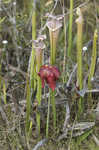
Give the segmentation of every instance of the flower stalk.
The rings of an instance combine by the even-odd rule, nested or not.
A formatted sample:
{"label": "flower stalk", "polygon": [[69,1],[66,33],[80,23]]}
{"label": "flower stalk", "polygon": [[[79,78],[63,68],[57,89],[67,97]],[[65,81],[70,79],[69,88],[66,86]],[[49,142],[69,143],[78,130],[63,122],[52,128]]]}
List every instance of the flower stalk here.
{"label": "flower stalk", "polygon": [[[66,74],[65,76],[66,68],[66,60],[67,46],[67,42],[66,35],[67,37],[66,33],[67,35],[66,31],[67,32],[66,30],[67,26],[66,21],[66,17],[64,17],[63,25],[64,31],[64,53],[63,66],[63,83],[67,82],[66,81]],[[63,16],[65,16],[65,5],[63,0]]]}
{"label": "flower stalk", "polygon": [[68,46],[68,56],[72,57],[71,56],[72,43],[72,30],[73,16],[73,0],[70,0],[70,10],[69,23],[69,33]]}
{"label": "flower stalk", "polygon": [[[77,12],[78,18],[76,19],[77,27],[77,85],[80,90],[82,89],[82,84],[83,86],[82,81],[82,39],[83,25],[83,18],[82,13],[80,9],[81,8],[77,8],[76,14]],[[84,99],[80,98],[78,104],[78,118],[80,116],[83,110],[82,100]]]}
{"label": "flower stalk", "polygon": [[[42,58],[43,50],[45,47],[45,43],[44,45],[43,39],[42,41],[40,37],[38,37],[37,40],[34,40],[33,43],[35,51],[36,63],[36,72],[38,73],[40,70],[41,65],[42,67]],[[38,107],[41,103],[41,101],[42,93],[41,95],[42,91],[42,86],[40,77],[37,75],[36,74],[37,84],[37,92],[36,99],[37,97]],[[40,135],[40,115],[38,111],[37,113],[37,118],[36,116],[37,120],[38,132]]]}
{"label": "flower stalk", "polygon": [[88,88],[91,89],[91,80],[93,76],[95,71],[96,60],[96,56],[97,42],[96,44],[98,37],[98,33],[96,29],[94,33],[93,43],[93,47],[92,54],[91,63],[90,70],[88,78]]}
{"label": "flower stalk", "polygon": [[[26,109],[27,109],[26,114],[26,128],[25,126],[26,130],[27,140],[28,141],[29,132],[31,131],[29,131],[30,125],[30,114],[31,110],[30,112],[31,106],[31,98],[35,90],[36,84],[35,80],[36,72],[35,56],[35,50],[34,52],[33,42],[32,45],[32,49],[29,61],[28,71],[29,79],[27,76],[26,91],[26,96],[27,94],[26,99],[26,104],[27,102]],[[35,40],[36,36],[36,2],[33,0],[33,6],[32,21],[32,40]],[[30,7],[27,7],[28,14],[30,15],[31,11]],[[27,0],[24,2],[27,3]]]}
{"label": "flower stalk", "polygon": [[30,89],[30,85],[28,75],[27,77],[26,90],[26,110],[27,108],[26,117],[26,128],[25,126],[26,132],[26,136],[28,140],[28,134],[30,123],[30,116],[31,106],[31,102]]}
{"label": "flower stalk", "polygon": [[[36,85],[35,79],[36,73],[36,69],[35,58],[35,54],[33,42],[32,43],[32,49],[30,59],[30,79],[31,83],[30,81],[31,85],[31,93],[34,92]],[[36,38],[36,3],[34,0],[33,4],[33,8],[32,19],[32,40],[35,40]]]}
{"label": "flower stalk", "polygon": [[[56,48],[58,38],[60,29],[62,27],[62,23],[56,18],[58,17],[53,16],[50,21],[47,22],[47,26],[49,30],[50,40],[50,63],[51,65],[55,65],[56,61],[56,57],[57,53]],[[53,120],[54,130],[56,127],[56,112],[55,97],[55,91],[52,91],[51,89],[50,94],[51,102],[52,106],[53,116]],[[48,119],[50,117],[48,116],[47,116]],[[49,115],[49,113],[47,114]]]}
{"label": "flower stalk", "polygon": [[[43,65],[42,67],[41,65],[40,72],[39,70],[38,74],[40,77],[42,81],[42,87],[43,89],[45,85],[45,81],[49,86],[50,87],[49,91],[50,95],[49,93],[48,106],[47,120],[46,129],[46,136],[48,139],[48,133],[49,125],[49,121],[50,107],[50,99],[51,101],[50,96],[54,96],[51,94],[54,94],[55,89],[56,85],[56,80],[58,80],[60,75],[60,73],[57,67],[50,65]],[[56,105],[53,103],[54,101],[52,101],[52,106],[54,106]],[[56,108],[54,107],[53,110],[53,112],[57,112],[54,110]],[[56,119],[55,117],[54,120]],[[55,123],[54,126],[56,125]],[[54,115],[56,115],[55,113]]]}
{"label": "flower stalk", "polygon": [[78,86],[81,91],[82,87],[82,38],[83,24],[83,18],[80,8],[77,8],[77,12],[76,12],[79,17],[76,19],[77,27],[77,80]]}

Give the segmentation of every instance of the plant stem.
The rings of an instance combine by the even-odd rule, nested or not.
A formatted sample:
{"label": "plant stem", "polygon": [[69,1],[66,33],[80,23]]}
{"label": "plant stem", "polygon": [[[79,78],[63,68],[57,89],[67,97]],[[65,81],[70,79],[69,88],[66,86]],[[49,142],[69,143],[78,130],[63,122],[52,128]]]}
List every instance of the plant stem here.
{"label": "plant stem", "polygon": [[[79,17],[76,21],[77,25],[77,79],[78,85],[81,91],[82,87],[82,34],[83,24],[83,20],[81,12],[79,12]],[[79,10],[77,11],[81,11],[80,10],[78,7]]]}
{"label": "plant stem", "polygon": [[[27,78],[27,94],[26,101],[27,99],[27,104],[26,109],[27,107],[26,118],[26,134],[28,135],[29,130],[30,126],[30,119],[29,121],[30,115],[30,113],[31,109],[30,111],[31,107],[31,96],[34,94],[32,94],[35,90],[36,84],[35,80],[34,80],[36,76],[36,72],[35,69],[36,71],[35,60],[35,53],[33,43],[32,44],[32,49],[29,62],[29,68],[28,66],[29,71],[30,75],[29,73],[30,77],[30,83],[28,77]],[[36,37],[36,9],[37,8],[33,9],[32,20],[32,39],[33,41]],[[34,5],[33,8],[35,5],[34,3]]]}
{"label": "plant stem", "polygon": [[93,46],[92,56],[91,63],[90,70],[88,78],[88,88],[91,89],[91,78],[93,77],[95,69],[96,61],[96,51],[97,47],[96,44],[97,46],[96,42],[98,38],[97,31],[96,29],[94,33]]}
{"label": "plant stem", "polygon": [[70,0],[70,10],[69,23],[69,33],[68,46],[68,58],[70,56],[71,58],[71,54],[72,44],[72,30],[73,16],[73,0]]}
{"label": "plant stem", "polygon": [[[51,65],[54,65],[55,64],[56,54],[56,41],[53,41],[53,32],[51,32],[50,38],[51,52],[50,61]],[[55,95],[53,91],[51,90],[50,94],[52,107],[53,115],[53,123],[55,129],[56,127],[56,112],[55,99]]]}
{"label": "plant stem", "polygon": [[53,114],[53,121],[54,129],[56,129],[56,110],[55,97],[55,91],[52,91],[51,89],[51,101]]}
{"label": "plant stem", "polygon": [[3,81],[3,94],[4,100],[4,104],[7,104],[6,97],[6,85],[4,79]]}
{"label": "plant stem", "polygon": [[54,42],[54,33],[52,32],[50,32],[50,44],[51,50],[50,57],[50,61],[51,65],[54,65],[55,64],[56,54],[56,39]]}
{"label": "plant stem", "polygon": [[[47,117],[46,130],[46,138],[48,138],[49,125],[49,121],[50,111],[50,95],[49,95],[48,104],[48,110]],[[49,90],[49,93],[51,92],[50,88]]]}
{"label": "plant stem", "polygon": [[[51,65],[55,65],[56,61],[56,56],[57,52],[56,47],[58,37],[60,29],[62,25],[62,23],[55,18],[56,19],[52,19],[52,20],[47,22],[47,27],[49,28],[50,40],[50,49],[51,47],[50,52],[50,63]],[[50,94],[52,107],[53,113],[53,120],[54,128],[56,128],[56,112],[55,97],[55,92],[54,92],[51,90]]]}
{"label": "plant stem", "polygon": [[[31,83],[30,81],[31,85],[31,91],[32,93],[34,89],[35,91],[36,84],[35,80],[36,76],[36,70],[35,57],[35,52],[33,42],[32,43],[32,50],[31,54],[30,58],[31,56],[30,69],[30,79]],[[32,40],[35,40],[36,38],[36,8],[35,4],[36,6],[35,2],[32,3],[34,4],[33,7],[32,21]]]}
{"label": "plant stem", "polygon": [[[39,76],[37,76],[37,86],[38,84],[37,89],[37,96],[38,106],[42,105],[41,104],[41,99],[42,87],[41,80]],[[37,113],[37,120],[38,132],[40,135],[40,115],[38,111]],[[40,68],[40,66],[43,64],[37,64],[37,72],[39,72]]]}
{"label": "plant stem", "polygon": [[[77,27],[77,84],[79,85],[77,85],[81,91],[82,87],[82,37],[83,23],[83,19],[82,14],[80,8],[78,8],[77,11],[78,16],[80,16],[76,19]],[[80,116],[83,110],[82,100],[84,99],[80,98],[78,104],[78,118]]]}
{"label": "plant stem", "polygon": [[[64,74],[63,79],[63,83],[67,82],[66,81],[66,77],[65,73],[66,67],[66,17],[64,17],[64,54],[63,67],[63,72]],[[65,10],[64,1],[63,2],[63,16],[65,14]]]}
{"label": "plant stem", "polygon": [[26,100],[26,110],[27,108],[26,115],[26,135],[28,135],[29,128],[30,124],[30,116],[31,102],[30,89],[30,87],[29,80],[27,76],[27,80],[26,87],[27,85],[26,89],[27,93]]}

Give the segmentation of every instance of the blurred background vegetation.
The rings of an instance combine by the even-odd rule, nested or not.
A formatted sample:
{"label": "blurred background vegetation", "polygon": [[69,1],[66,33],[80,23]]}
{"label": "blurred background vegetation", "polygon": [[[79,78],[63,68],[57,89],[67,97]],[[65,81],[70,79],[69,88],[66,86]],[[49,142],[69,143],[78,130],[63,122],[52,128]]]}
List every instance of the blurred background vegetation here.
{"label": "blurred background vegetation", "polygon": [[[65,17],[62,21],[64,25],[62,27],[57,44],[57,53],[56,64],[61,72],[61,76],[58,87],[61,87],[58,94],[64,96],[69,99],[70,107],[71,110],[70,123],[74,122],[76,117],[77,101],[80,97],[74,93],[76,92],[66,93],[65,83],[67,82],[72,71],[77,61],[76,58],[76,54],[77,26],[75,22],[77,17],[76,10],[80,6],[84,21],[83,24],[83,39],[82,43],[83,47],[91,40],[92,42],[95,29],[97,29],[99,35],[99,0],[74,0],[73,5],[72,40],[72,44],[71,55],[69,58],[67,52],[68,46],[69,26],[70,4],[70,0],[20,0],[0,0],[0,149],[9,150],[13,149],[24,150],[28,149],[32,150],[35,144],[41,139],[45,137],[45,129],[47,109],[40,109],[41,113],[41,135],[38,137],[36,125],[36,119],[35,115],[37,111],[36,104],[32,107],[30,120],[32,121],[32,130],[30,136],[31,138],[27,142],[25,131],[26,102],[26,83],[30,57],[32,49],[32,41],[40,34],[46,34],[47,38],[45,41],[46,47],[44,51],[44,64],[48,63],[48,61],[50,54],[50,42],[48,30],[45,25],[48,19],[48,14],[55,15],[59,15]],[[48,143],[39,149],[44,150],[63,150],[67,149],[76,150],[81,150],[85,149],[92,150],[98,150],[99,146],[99,114],[98,115],[98,119],[96,118],[96,114],[92,113],[92,110],[98,108],[99,112],[99,92],[93,94],[91,98],[93,103],[90,105],[89,97],[87,94],[84,98],[84,111],[82,116],[79,121],[94,121],[98,122],[92,129],[91,132],[85,132],[84,136],[74,137],[72,139],[72,133],[68,133],[69,135],[61,140],[57,141],[58,138],[62,133],[61,129],[63,126],[65,118],[65,106],[60,106],[57,110],[58,113],[57,118],[58,126],[55,134],[52,125],[49,130],[51,131],[49,135],[51,137]],[[89,66],[91,62],[92,50],[92,43],[89,47],[88,51],[83,58],[83,77],[85,77],[88,72]],[[98,79],[93,84],[93,88],[99,89],[99,37],[98,35],[97,46],[97,59],[95,77]],[[66,65],[63,73],[64,53],[64,46],[66,49]],[[36,23],[35,33],[36,35],[34,39],[32,32],[32,27]],[[34,24],[32,21],[33,13],[36,12],[36,21]],[[75,80],[77,79],[73,79],[72,89],[74,88]],[[45,105],[48,103],[44,100],[43,104]],[[55,98],[58,99],[58,96]],[[52,121],[49,123],[52,124]]]}

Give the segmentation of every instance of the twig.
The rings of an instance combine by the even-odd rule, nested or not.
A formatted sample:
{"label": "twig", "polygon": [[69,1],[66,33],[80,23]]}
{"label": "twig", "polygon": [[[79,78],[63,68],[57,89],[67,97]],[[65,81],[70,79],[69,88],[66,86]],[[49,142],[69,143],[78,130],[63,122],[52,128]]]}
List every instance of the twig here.
{"label": "twig", "polygon": [[17,67],[11,66],[13,65],[8,64],[8,68],[14,71],[14,72],[18,72],[21,73],[25,78],[29,75],[27,73],[21,70]]}
{"label": "twig", "polygon": [[68,81],[66,85],[68,88],[70,84],[73,76],[75,73],[77,68],[77,64],[76,64],[73,69],[72,73],[71,73]]}
{"label": "twig", "polygon": [[70,110],[68,102],[66,102],[66,112],[64,124],[63,129],[63,133],[60,137],[59,135],[58,141],[60,141],[62,139],[67,137],[68,129],[68,127],[67,127],[69,123],[70,115]]}
{"label": "twig", "polygon": [[46,141],[47,143],[47,139],[42,139],[44,140],[39,141],[37,144],[32,150],[37,150],[37,149],[45,144]]}
{"label": "twig", "polygon": [[0,112],[2,116],[2,119],[7,123],[5,124],[9,125],[9,122],[7,118],[6,114],[1,106],[0,107]]}
{"label": "twig", "polygon": [[98,147],[99,145],[99,139],[93,134],[92,136],[94,140]]}
{"label": "twig", "polygon": [[90,90],[86,90],[86,94],[87,93],[99,92],[99,89],[94,89]]}
{"label": "twig", "polygon": [[70,116],[70,110],[68,102],[66,102],[66,109],[65,122],[64,120],[63,132],[65,130],[67,134],[68,129],[66,128],[69,122]]}

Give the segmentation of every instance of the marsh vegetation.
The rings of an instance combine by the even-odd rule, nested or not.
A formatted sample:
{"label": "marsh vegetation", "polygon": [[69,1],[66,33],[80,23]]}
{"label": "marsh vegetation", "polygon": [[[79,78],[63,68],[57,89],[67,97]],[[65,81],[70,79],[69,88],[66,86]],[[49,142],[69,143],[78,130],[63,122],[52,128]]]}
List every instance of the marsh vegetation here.
{"label": "marsh vegetation", "polygon": [[35,0],[0,0],[0,149],[9,150],[85,150],[99,150],[99,1],[97,0],[39,0],[41,1]]}

